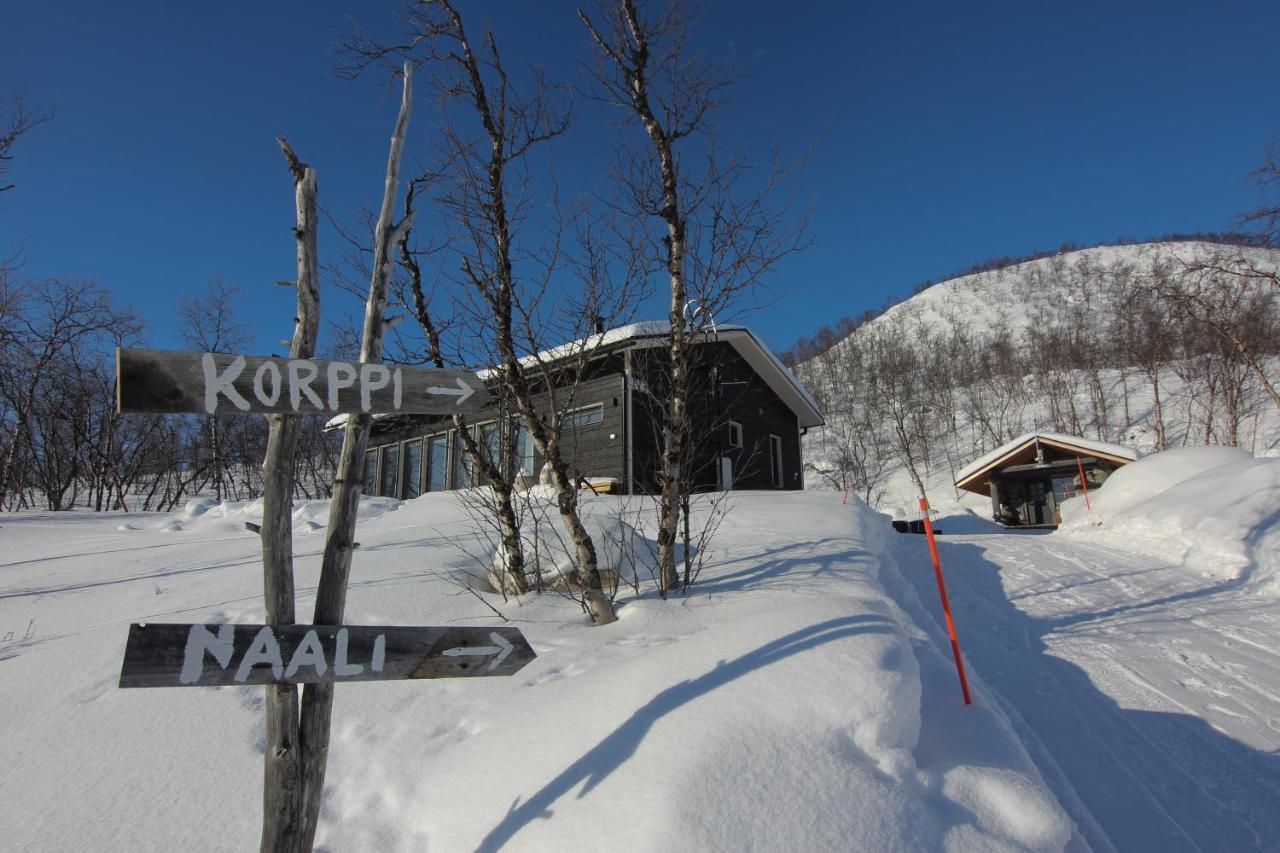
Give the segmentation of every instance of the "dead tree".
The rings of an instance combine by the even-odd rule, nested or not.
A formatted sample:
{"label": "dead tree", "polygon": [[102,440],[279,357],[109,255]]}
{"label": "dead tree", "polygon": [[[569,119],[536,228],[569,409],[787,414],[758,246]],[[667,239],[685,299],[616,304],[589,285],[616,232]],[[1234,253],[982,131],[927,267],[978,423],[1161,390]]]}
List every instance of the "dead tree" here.
{"label": "dead tree", "polygon": [[[292,538],[292,505],[296,467],[295,463],[299,415],[268,415],[269,431],[264,462],[263,518],[260,532],[264,574],[266,621],[276,626],[295,623],[295,607]],[[264,777],[262,851],[310,849],[310,842],[301,848],[300,841],[308,836],[304,806],[298,691],[296,685],[268,684],[266,688],[266,739]],[[290,358],[305,359],[314,355],[319,321],[319,283],[317,262],[316,170],[299,160],[283,136],[278,141],[289,164],[295,182],[297,264],[295,325],[290,347]]]}

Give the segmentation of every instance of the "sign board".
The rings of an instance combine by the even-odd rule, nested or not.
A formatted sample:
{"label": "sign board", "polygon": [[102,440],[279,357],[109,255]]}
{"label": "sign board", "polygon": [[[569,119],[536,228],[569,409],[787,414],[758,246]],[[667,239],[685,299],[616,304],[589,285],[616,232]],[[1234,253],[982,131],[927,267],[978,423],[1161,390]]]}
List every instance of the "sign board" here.
{"label": "sign board", "polygon": [[537,656],[519,630],[512,627],[443,627],[193,624],[140,624],[131,624],[119,681],[119,687],[221,686],[500,676],[512,675]]}
{"label": "sign board", "polygon": [[490,398],[480,377],[465,371],[313,359],[293,359],[226,354],[121,348],[117,350],[117,399],[119,412],[230,414],[241,413],[311,414],[368,413],[442,414],[469,413],[480,409]]}

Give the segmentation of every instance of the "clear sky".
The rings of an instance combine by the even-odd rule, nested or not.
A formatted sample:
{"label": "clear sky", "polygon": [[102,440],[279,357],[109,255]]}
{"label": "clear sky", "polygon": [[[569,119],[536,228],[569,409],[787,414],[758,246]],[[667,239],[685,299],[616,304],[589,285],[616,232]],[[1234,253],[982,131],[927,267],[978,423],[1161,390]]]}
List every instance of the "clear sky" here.
{"label": "clear sky", "polygon": [[[701,30],[702,45],[713,56],[731,49],[746,73],[718,121],[722,139],[762,162],[775,146],[791,159],[817,145],[793,191],[799,207],[810,211],[814,247],[786,261],[771,280],[775,304],[748,321],[777,349],[844,314],[854,314],[984,258],[1119,237],[1226,228],[1257,196],[1244,179],[1280,128],[1280,2],[1164,0],[840,3],[727,1],[713,7]],[[8,178],[18,187],[0,196],[0,249],[27,244],[25,275],[97,278],[148,317],[151,344],[176,347],[174,309],[182,293],[196,293],[215,274],[244,289],[245,316],[256,327],[258,351],[276,350],[291,328],[292,293],[271,283],[293,277],[292,184],[273,139],[283,133],[318,171],[321,203],[346,220],[360,200],[377,204],[395,103],[374,75],[354,83],[332,76],[329,45],[344,32],[349,15],[376,32],[390,26],[390,4],[282,1],[273,3],[11,2],[0,5],[0,91],[25,88],[29,104],[55,108],[57,117],[22,140]],[[459,1],[473,28],[491,22],[511,63],[540,63],[553,78],[581,82],[577,64],[589,51],[572,2]],[[544,155],[576,189],[604,181],[612,130],[598,106],[580,99],[576,125]],[[414,117],[410,151],[425,152],[433,115],[424,101]],[[329,289],[324,296],[327,314],[349,309],[352,299]],[[321,254],[337,256],[340,242],[328,228],[321,235]]]}

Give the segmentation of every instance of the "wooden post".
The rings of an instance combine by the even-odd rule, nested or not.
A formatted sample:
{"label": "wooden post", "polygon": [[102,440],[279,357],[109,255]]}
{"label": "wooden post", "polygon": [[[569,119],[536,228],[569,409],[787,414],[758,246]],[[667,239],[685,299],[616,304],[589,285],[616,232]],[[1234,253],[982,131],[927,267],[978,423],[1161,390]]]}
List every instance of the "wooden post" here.
{"label": "wooden post", "polygon": [[1081,457],[1077,454],[1077,460],[1079,473],[1081,480],[1081,484],[1085,499],[1087,511],[1091,511],[1091,504],[1088,492],[1087,483]]}
{"label": "wooden post", "polygon": [[965,704],[971,704],[971,699],[954,623],[943,577],[940,562],[930,518],[927,499],[921,495],[920,504],[931,558],[937,584],[939,589],[942,608]]}
{"label": "wooden post", "polygon": [[[260,529],[263,562],[266,623],[287,626],[296,622],[292,552],[292,511],[298,419],[297,415],[268,414],[269,434],[264,464],[263,520]],[[296,850],[304,836],[298,691],[295,685],[269,684],[265,686],[266,740],[264,767],[262,851]],[[316,175],[314,169],[300,162],[283,136],[278,139],[295,181],[297,264],[297,310],[289,357],[308,358],[314,354],[319,318],[316,200]]]}
{"label": "wooden post", "polygon": [[[366,413],[349,415],[344,430],[344,439],[332,495],[313,625],[340,625],[343,618],[352,555],[354,530],[363,482],[364,458],[372,417]],[[404,63],[402,98],[390,145],[381,207],[374,234],[374,258],[364,320],[361,354],[361,363],[380,363],[382,355],[383,319],[386,307],[386,285],[389,278],[393,250],[413,218],[410,211],[398,225],[391,222],[399,181],[400,160],[411,110],[412,92],[412,65]],[[327,760],[334,684],[307,684],[302,695],[301,735],[305,748],[302,770],[304,821],[302,850],[311,850],[319,814]]]}

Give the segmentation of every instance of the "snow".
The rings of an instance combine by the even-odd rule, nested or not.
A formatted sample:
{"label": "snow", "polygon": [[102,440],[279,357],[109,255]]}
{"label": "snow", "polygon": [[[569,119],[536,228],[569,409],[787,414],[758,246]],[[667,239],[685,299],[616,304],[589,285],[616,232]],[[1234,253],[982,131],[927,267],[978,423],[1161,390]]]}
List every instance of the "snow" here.
{"label": "snow", "polygon": [[1155,454],[1115,471],[1090,497],[1090,509],[1081,496],[1063,504],[1061,533],[1066,536],[1159,556],[1219,580],[1247,581],[1254,591],[1280,593],[1280,458],[1256,458],[1243,449],[1207,446],[1183,448]]}
{"label": "snow", "polygon": [[[975,705],[962,705],[949,660],[929,632],[927,614],[899,603],[906,573],[889,548],[897,540],[880,515],[826,493],[736,493],[693,594],[673,602],[623,591],[617,624],[591,628],[574,602],[554,593],[509,599],[465,587],[485,541],[452,495],[429,495],[402,503],[369,501],[362,511],[346,621],[355,624],[499,624],[492,605],[525,633],[539,658],[511,678],[347,684],[338,690],[319,850],[644,850],[837,849],[957,851],[1083,849],[1081,836],[1027,754],[999,700],[974,673]],[[262,621],[259,539],[242,527],[255,508],[198,500],[171,514],[7,514],[0,517],[6,549],[0,571],[0,713],[7,725],[0,832],[10,850],[244,849],[255,845],[259,823],[263,736],[262,689],[253,687],[120,690],[115,685],[128,624],[134,621]],[[652,508],[640,513],[626,498],[583,495],[589,517],[627,517],[642,536],[652,537]],[[300,613],[313,604],[321,537],[299,535],[296,545]],[[294,527],[325,520],[323,505],[299,502]],[[709,499],[699,497],[694,511],[709,512]]]}
{"label": "snow", "polygon": [[[970,672],[976,674],[1007,716],[1084,842],[1095,850],[1225,851],[1277,850],[1280,829],[1280,687],[1280,618],[1273,598],[1192,571],[1179,561],[1125,551],[1060,532],[1049,534],[971,533],[939,537],[939,549],[961,644]],[[922,536],[899,536],[894,546],[904,584],[894,592],[938,645],[946,640],[936,609],[937,593]],[[944,516],[939,523],[950,531],[963,528],[958,516]]]}
{"label": "snow", "polygon": [[1027,432],[985,454],[957,471],[955,475],[956,483],[963,480],[999,459],[1008,453],[1037,438],[1058,442],[1091,451],[1130,460],[1136,460],[1139,456],[1134,449],[1118,444],[1051,432]]}

